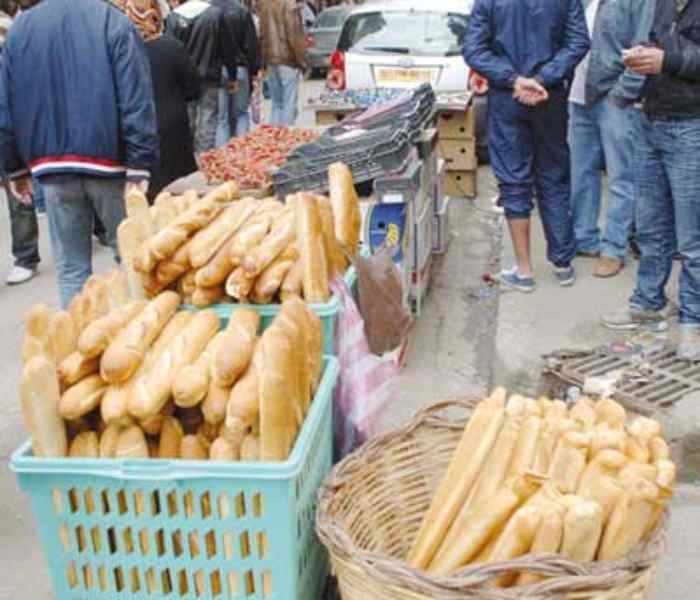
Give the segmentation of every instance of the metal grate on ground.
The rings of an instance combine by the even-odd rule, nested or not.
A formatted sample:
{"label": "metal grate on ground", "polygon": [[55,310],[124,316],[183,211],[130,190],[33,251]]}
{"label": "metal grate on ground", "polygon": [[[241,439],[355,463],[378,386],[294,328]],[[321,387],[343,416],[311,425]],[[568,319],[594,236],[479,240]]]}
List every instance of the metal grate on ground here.
{"label": "metal grate on ground", "polygon": [[658,345],[651,349],[640,351],[625,350],[624,346],[611,348],[603,347],[588,351],[559,351],[546,356],[544,372],[552,375],[572,385],[583,387],[587,379],[595,377],[604,377],[618,371],[622,373],[615,386],[615,398],[642,413],[650,413],[660,409],[667,409],[690,393],[700,392],[700,364],[679,360],[676,356],[676,347],[668,345]]}

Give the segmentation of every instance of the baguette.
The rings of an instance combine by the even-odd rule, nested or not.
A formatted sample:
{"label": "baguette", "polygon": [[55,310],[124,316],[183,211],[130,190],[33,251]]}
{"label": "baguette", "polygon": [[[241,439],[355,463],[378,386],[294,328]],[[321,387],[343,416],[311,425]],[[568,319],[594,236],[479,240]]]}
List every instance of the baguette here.
{"label": "baguette", "polygon": [[[542,505],[535,504],[525,506],[518,509],[508,523],[493,549],[490,560],[496,562],[512,560],[528,553],[532,545],[545,513]],[[510,587],[518,575],[514,572],[508,572],[495,578],[494,583],[495,587]]]}
{"label": "baguette", "polygon": [[128,380],[138,367],[147,349],[160,333],[177,309],[180,298],[175,292],[164,292],[149,303],[119,334],[108,346],[103,355],[100,369],[103,379],[110,383],[119,383]]}
{"label": "baguette", "polygon": [[334,216],[332,206],[329,198],[321,196],[317,198],[321,220],[321,224],[327,261],[327,272],[328,280],[331,281],[336,277],[344,273],[348,265],[348,261],[342,250],[336,237]]}
{"label": "baguette", "polygon": [[260,375],[262,368],[262,343],[259,338],[255,344],[255,348],[251,362],[244,374],[235,384],[232,389],[227,406],[225,426],[226,436],[236,447],[240,447],[247,432],[257,422],[260,412]]}
{"label": "baguette", "polygon": [[561,548],[561,554],[568,559],[584,562],[589,562],[595,559],[600,542],[603,529],[602,510],[598,503],[590,501],[585,501],[569,508],[564,519],[563,538]]}
{"label": "baguette", "polygon": [[180,447],[184,433],[181,425],[178,419],[174,417],[166,417],[163,423],[159,440],[158,457],[162,459],[168,458],[173,459],[179,458],[180,454]]}
{"label": "baguette", "polygon": [[202,353],[193,364],[183,366],[177,374],[174,380],[172,390],[174,400],[176,405],[182,407],[190,407],[197,406],[206,397],[211,378],[212,364],[217,350],[225,338],[225,332],[220,332],[211,339]]}
{"label": "baguette", "polygon": [[57,458],[67,456],[68,446],[65,424],[59,413],[60,393],[56,368],[47,358],[39,356],[28,362],[23,369],[20,390],[23,414],[27,429],[31,433],[33,454],[38,457]]}
{"label": "baguette", "polygon": [[182,438],[180,446],[180,458],[187,460],[206,460],[208,457],[208,453],[201,441],[200,437],[193,435],[187,435]]}
{"label": "baguette", "polygon": [[560,488],[563,493],[572,493],[576,492],[587,465],[590,442],[590,435],[574,431],[568,431],[560,439],[551,462],[549,473],[552,482]]}
{"label": "baguette", "polygon": [[191,271],[185,273],[182,277],[178,282],[178,291],[182,296],[192,295],[197,287],[195,280],[195,272]]}
{"label": "baguette", "polygon": [[270,230],[271,225],[273,221],[273,217],[268,213],[261,214],[256,212],[255,217],[250,220],[240,231],[235,234],[230,249],[230,259],[233,266],[240,266],[244,258],[252,248],[261,243]]}
{"label": "baguette", "polygon": [[596,420],[596,424],[605,423],[612,429],[624,429],[627,418],[626,411],[620,404],[611,399],[603,399],[595,404]]}
{"label": "baguette", "polygon": [[212,366],[212,379],[215,384],[221,387],[231,387],[245,371],[248,367],[254,350],[257,333],[260,326],[260,315],[252,309],[241,308],[234,311],[231,316],[220,345],[214,352]]}
{"label": "baguette", "polygon": [[59,405],[59,413],[64,419],[69,420],[77,419],[87,414],[96,408],[99,404],[106,390],[106,384],[98,374],[95,374],[87,377],[78,383],[68,389],[62,394]]}
{"label": "baguette", "polygon": [[300,427],[310,404],[311,386],[311,367],[308,357],[310,351],[308,338],[309,332],[308,317],[305,304],[300,300],[290,300],[283,304],[280,312],[274,323],[284,328],[289,335],[293,350],[293,369],[288,375],[291,389],[290,394],[296,420],[296,425]]}
{"label": "baguette", "polygon": [[329,185],[329,194],[334,216],[336,237],[339,243],[351,256],[355,257],[357,250],[361,225],[361,214],[358,197],[355,188],[351,170],[344,163],[335,163],[330,166],[328,171]]}
{"label": "baguette", "polygon": [[172,205],[155,205],[150,209],[153,226],[153,230],[154,234],[160,231],[172,222],[177,216],[177,209]]}
{"label": "baguette", "polygon": [[191,269],[190,256],[189,250],[191,246],[192,240],[181,245],[173,255],[169,259],[159,262],[155,269],[155,277],[159,284],[165,286],[169,285],[175,281]]}
{"label": "baguette", "polygon": [[86,317],[86,327],[95,320],[100,318],[108,314],[110,310],[109,289],[106,282],[101,275],[92,275],[86,282],[84,286],[83,294],[89,297],[88,310]]}
{"label": "baguette", "polygon": [[138,424],[144,432],[145,434],[154,436],[160,434],[164,422],[167,417],[172,416],[175,409],[175,406],[173,402],[168,402],[161,410],[160,412],[153,416],[138,422]]}
{"label": "baguette", "polygon": [[66,311],[58,311],[52,315],[49,321],[47,333],[48,351],[51,359],[56,365],[60,365],[70,354],[76,350],[76,337],[74,324],[71,315]]}
{"label": "baguette", "polygon": [[84,378],[99,371],[100,363],[99,358],[87,358],[76,350],[63,360],[60,365],[58,371],[60,383],[63,388],[67,388],[75,384]]}
{"label": "baguette", "polygon": [[226,282],[225,290],[227,295],[243,303],[247,302],[254,285],[255,281],[248,276],[242,267],[237,267],[229,276]]}
{"label": "baguette", "polygon": [[117,425],[109,425],[101,434],[99,442],[99,458],[115,458],[118,441],[121,432],[121,428]]}
{"label": "baguette", "polygon": [[172,206],[173,204],[172,199],[173,201],[173,196],[171,192],[163,191],[158,194],[155,199],[153,204],[153,208],[159,208],[165,206]]}
{"label": "baguette", "polygon": [[202,412],[206,423],[212,425],[218,425],[225,421],[228,402],[230,397],[231,387],[221,387],[212,383],[202,404]]}
{"label": "baguette", "polygon": [[217,287],[203,288],[196,288],[192,294],[191,303],[198,308],[205,308],[223,301],[226,296],[223,286],[215,286]]}
{"label": "baguette", "polygon": [[261,460],[260,437],[249,433],[243,440],[240,451],[240,457],[242,461],[256,462]]}
{"label": "baguette", "polygon": [[285,276],[294,265],[294,261],[279,257],[269,264],[257,279],[253,288],[252,299],[257,304],[269,304],[277,293]]}
{"label": "baguette", "polygon": [[240,459],[240,450],[234,446],[231,442],[222,437],[217,437],[212,443],[209,449],[209,459],[215,461],[236,461]]}
{"label": "baguette", "polygon": [[296,203],[296,231],[303,268],[303,286],[304,296],[308,303],[326,302],[330,296],[327,273],[327,258],[325,252],[319,209],[314,197],[308,194],[297,194]]}
{"label": "baguette", "polygon": [[146,297],[146,293],[140,272],[148,272],[148,270],[143,271],[138,263],[139,250],[146,237],[144,229],[140,222],[134,219],[126,218],[119,226],[117,230],[117,235],[118,247],[123,267],[127,277],[130,297],[133,299],[141,299]]}
{"label": "baguette", "polygon": [[224,283],[234,268],[230,258],[231,249],[233,242],[233,234],[219,249],[213,257],[210,262],[197,270],[194,275],[194,281],[197,287],[204,288],[215,287]]}
{"label": "baguette", "polygon": [[148,303],[144,300],[137,300],[115,310],[89,324],[81,334],[78,340],[78,349],[86,358],[95,358],[101,355],[108,346],[110,342],[114,340],[118,333],[145,308]]}
{"label": "baguette", "polygon": [[[544,514],[534,537],[530,553],[535,554],[545,553],[546,554],[557,554],[560,550],[563,538],[563,518],[561,510],[550,510]],[[533,573],[523,573],[518,576],[515,585],[518,586],[529,585],[540,582],[544,576]]]}
{"label": "baguette", "polygon": [[137,426],[130,426],[120,432],[115,451],[115,458],[149,458],[149,449],[143,431]]}
{"label": "baguette", "polygon": [[134,418],[145,419],[159,412],[165,404],[170,396],[174,380],[180,368],[195,361],[218,330],[220,320],[216,314],[210,311],[204,311],[195,314],[181,332],[171,342],[168,347],[135,381],[131,393],[128,404],[128,411]]}
{"label": "baguette", "polygon": [[301,298],[303,294],[303,276],[304,270],[302,261],[299,257],[288,272],[282,282],[281,287],[280,297],[283,302],[292,298]]}
{"label": "baguette", "polygon": [[70,458],[99,458],[99,440],[97,434],[93,431],[85,431],[78,434],[71,442],[68,454]]}
{"label": "baguette", "polygon": [[145,194],[139,189],[132,187],[125,195],[125,204],[126,214],[128,218],[133,218],[142,223],[144,230],[146,236],[150,237],[154,232],[154,225],[148,201]]}
{"label": "baguette", "polygon": [[35,304],[27,314],[25,329],[26,331],[21,354],[22,360],[25,364],[34,358],[41,355],[45,355],[50,358],[49,353],[49,342],[48,333],[50,318],[50,313],[48,307],[44,304]]}
{"label": "baguette", "polygon": [[313,397],[320,382],[322,374],[323,334],[322,325],[320,317],[316,314],[305,304],[303,305],[306,310],[308,328],[307,335],[307,341],[308,345],[307,358],[309,364],[310,384],[311,388],[309,397]]}
{"label": "baguette", "polygon": [[257,208],[257,201],[251,198],[247,198],[238,202],[223,211],[221,215],[206,228],[200,231],[193,237],[189,251],[191,264],[195,268],[201,267],[208,263],[231,236],[243,226]]}
{"label": "baguette", "polygon": [[250,277],[256,277],[262,273],[294,240],[296,235],[295,220],[294,213],[290,211],[283,214],[274,224],[270,232],[257,247],[251,249],[249,253],[243,258],[241,265]]}

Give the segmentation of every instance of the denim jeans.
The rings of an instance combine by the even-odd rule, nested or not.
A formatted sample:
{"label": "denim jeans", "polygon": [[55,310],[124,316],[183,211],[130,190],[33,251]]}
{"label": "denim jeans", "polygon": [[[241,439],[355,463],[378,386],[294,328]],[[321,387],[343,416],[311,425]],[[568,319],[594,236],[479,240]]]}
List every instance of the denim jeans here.
{"label": "denim jeans", "polygon": [[57,276],[61,306],[66,309],[70,302],[81,290],[85,282],[92,273],[92,236],[95,212],[106,228],[106,239],[115,252],[116,259],[116,229],[125,216],[124,199],[125,179],[104,179],[67,175],[48,177],[43,180],[50,236],[57,269]]}
{"label": "denim jeans", "polygon": [[[40,260],[38,238],[39,232],[35,207],[31,205],[24,205],[14,199],[8,199],[8,205],[10,218],[12,251],[15,265],[21,267],[32,270],[36,268]],[[36,203],[37,196],[41,193],[41,188],[37,181],[34,181],[34,198]]]}
{"label": "denim jeans", "polygon": [[206,82],[202,87],[202,95],[198,101],[191,102],[188,107],[190,126],[193,133],[195,149],[196,154],[209,150],[215,147],[217,134],[219,105],[219,96],[220,86]]}
{"label": "denim jeans", "polygon": [[642,135],[635,154],[635,177],[637,242],[641,252],[636,287],[630,303],[645,309],[662,310],[666,304],[665,287],[672,270],[673,256],[677,249],[683,260],[679,284],[680,323],[700,325],[700,119],[652,119],[642,117]]}
{"label": "denim jeans", "polygon": [[250,129],[249,107],[250,101],[250,85],[247,67],[238,67],[237,78],[239,89],[235,94],[231,94],[225,86],[219,89],[219,107],[216,137],[216,147],[226,144],[233,137],[239,137],[245,135]]}
{"label": "denim jeans", "polygon": [[298,116],[298,95],[301,77],[301,73],[299,69],[283,65],[270,65],[268,69],[268,82],[271,99],[272,107],[269,123],[275,125],[294,126]]}
{"label": "denim jeans", "polygon": [[[641,134],[641,111],[633,107],[623,109],[614,105],[605,97],[589,106],[569,102],[569,141],[571,153],[572,187],[571,199],[577,252],[599,252],[605,256],[624,261],[626,256],[629,236],[634,222],[635,195],[634,190],[633,153]],[[607,167],[609,189],[606,228],[603,236],[598,225],[601,205],[602,170]]]}

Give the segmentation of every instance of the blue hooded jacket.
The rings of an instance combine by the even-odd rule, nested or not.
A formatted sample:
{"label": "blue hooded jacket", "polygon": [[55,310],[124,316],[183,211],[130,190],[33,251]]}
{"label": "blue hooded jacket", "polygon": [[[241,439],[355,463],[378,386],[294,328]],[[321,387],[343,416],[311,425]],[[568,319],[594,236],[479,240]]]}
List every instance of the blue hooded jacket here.
{"label": "blue hooded jacket", "polygon": [[575,68],[589,50],[590,42],[581,0],[476,0],[471,13],[464,51],[464,57],[469,66],[488,80],[491,87],[498,89],[511,89],[518,76],[537,77],[547,89],[558,88],[571,79]]}
{"label": "blue hooded jacket", "polygon": [[101,0],[43,0],[19,17],[9,31],[0,66],[0,166],[11,178],[26,175],[29,169],[35,177],[60,174],[75,174],[100,177],[124,177],[142,179],[149,177],[149,170],[158,164],[158,145],[151,73],[144,46],[135,27],[123,13]]}

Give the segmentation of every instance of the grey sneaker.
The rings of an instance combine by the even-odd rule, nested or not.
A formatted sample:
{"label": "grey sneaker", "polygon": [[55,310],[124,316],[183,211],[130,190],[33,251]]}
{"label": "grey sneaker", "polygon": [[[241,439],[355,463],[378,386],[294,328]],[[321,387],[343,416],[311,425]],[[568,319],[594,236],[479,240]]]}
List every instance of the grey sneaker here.
{"label": "grey sneaker", "polygon": [[575,283],[576,279],[576,274],[575,270],[573,266],[559,268],[555,266],[554,273],[555,277],[559,284],[563,287],[570,287]]}
{"label": "grey sneaker", "polygon": [[677,355],[679,359],[691,361],[695,362],[700,361],[700,325],[696,324],[687,324],[681,323],[679,326],[680,337],[677,351]]}
{"label": "grey sneaker", "polygon": [[504,270],[494,278],[500,282],[502,286],[524,293],[530,293],[535,291],[536,286],[534,278],[530,277],[521,277],[517,271],[517,267],[513,267],[512,269]]}
{"label": "grey sneaker", "polygon": [[668,329],[668,323],[665,315],[663,311],[656,311],[633,306],[629,306],[615,313],[604,315],[601,320],[603,325],[609,329],[616,330],[634,330],[643,329],[654,332],[661,332]]}

